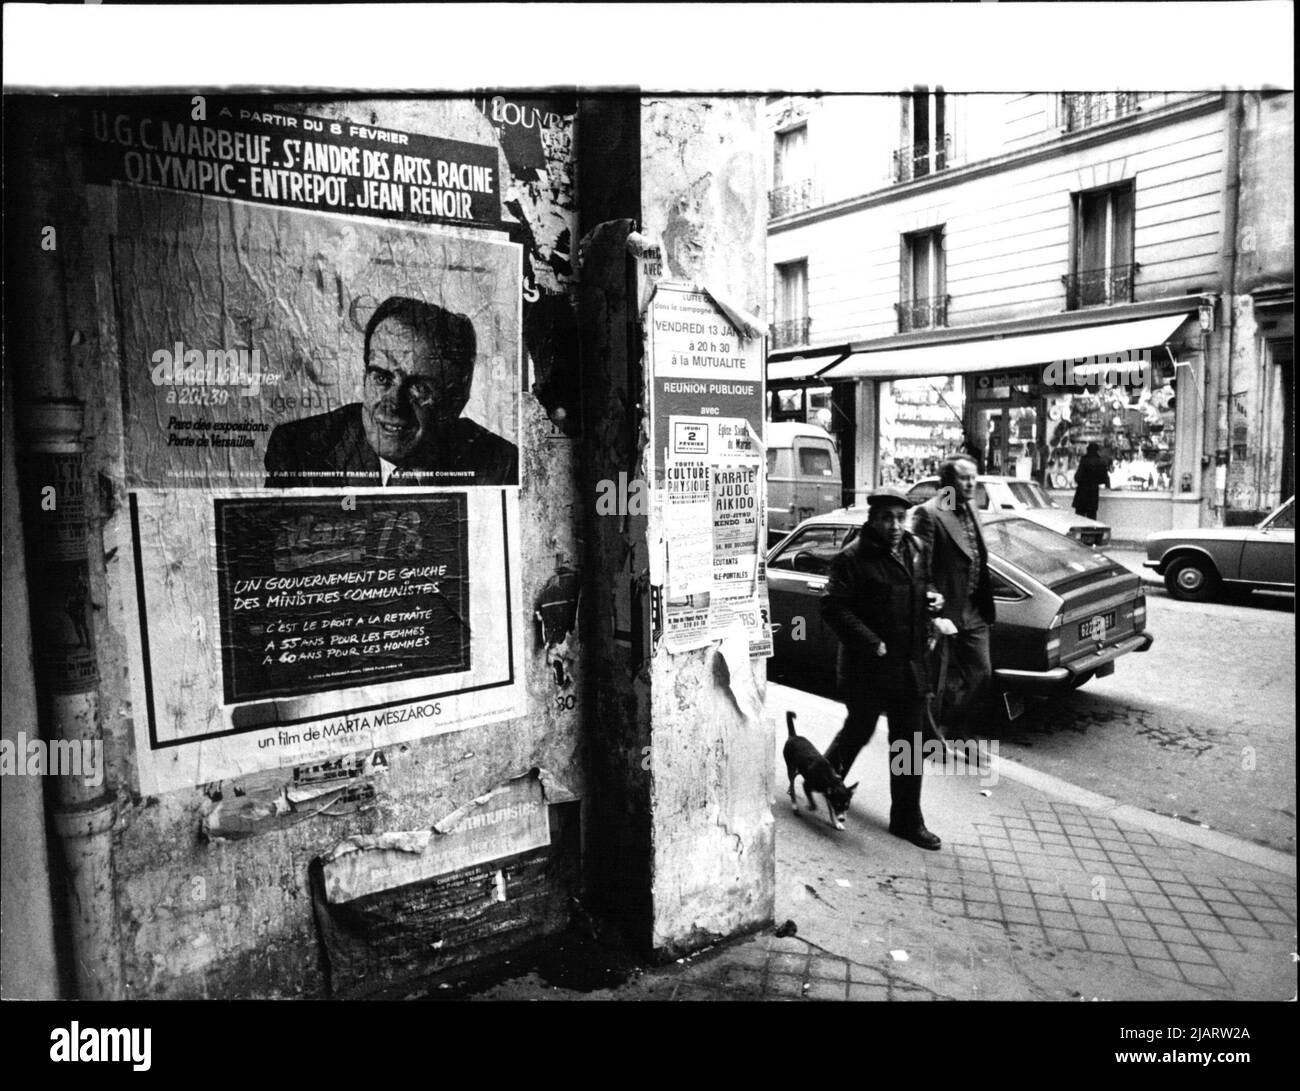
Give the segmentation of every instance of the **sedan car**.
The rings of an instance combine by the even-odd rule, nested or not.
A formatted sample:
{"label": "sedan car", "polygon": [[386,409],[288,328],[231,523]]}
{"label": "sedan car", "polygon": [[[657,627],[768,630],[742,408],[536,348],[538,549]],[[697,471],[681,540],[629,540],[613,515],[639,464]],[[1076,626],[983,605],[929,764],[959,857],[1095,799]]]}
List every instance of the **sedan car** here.
{"label": "sedan car", "polygon": [[1192,601],[1204,601],[1213,597],[1225,584],[1252,589],[1264,589],[1294,592],[1294,500],[1292,496],[1254,527],[1230,527],[1158,532],[1147,537],[1145,566],[1163,577],[1169,593],[1175,598]]}
{"label": "sedan car", "polygon": [[[1039,484],[1033,481],[1003,476],[982,475],[977,478],[975,505],[983,512],[1000,511],[1015,511],[1032,521],[1087,545],[1099,547],[1110,544],[1111,530],[1109,525],[1074,513],[1059,506]],[[907,496],[915,503],[921,503],[936,495],[940,488],[939,478],[933,477],[919,480],[908,489]]]}
{"label": "sedan car", "polygon": [[[1154,639],[1146,630],[1146,602],[1140,578],[1115,561],[1016,512],[994,512],[981,518],[998,615],[990,636],[995,683],[1003,691],[1042,696],[1080,686],[1092,678],[1113,673],[1115,660],[1126,653],[1147,651]],[[869,511],[864,507],[837,510],[805,521],[768,553],[767,575],[774,634],[773,674],[822,680],[834,669],[839,639],[822,620],[820,603],[833,557],[860,531]]]}

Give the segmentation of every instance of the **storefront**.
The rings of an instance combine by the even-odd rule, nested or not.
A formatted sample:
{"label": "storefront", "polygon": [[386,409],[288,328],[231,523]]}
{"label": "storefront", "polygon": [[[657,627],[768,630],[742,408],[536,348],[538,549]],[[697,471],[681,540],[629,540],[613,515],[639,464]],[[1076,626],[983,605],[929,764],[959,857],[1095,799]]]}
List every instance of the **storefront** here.
{"label": "storefront", "polygon": [[905,348],[860,346],[816,372],[816,382],[853,382],[862,388],[858,457],[860,487],[906,483],[933,473],[944,456],[960,452],[972,455],[983,473],[1039,482],[1064,508],[1072,505],[1075,470],[1091,443],[1110,464],[1110,491],[1103,490],[1098,518],[1111,524],[1116,540],[1139,541],[1154,530],[1196,525],[1205,360],[1195,298],[1176,311],[1133,320],[965,340],[953,329],[951,340]]}

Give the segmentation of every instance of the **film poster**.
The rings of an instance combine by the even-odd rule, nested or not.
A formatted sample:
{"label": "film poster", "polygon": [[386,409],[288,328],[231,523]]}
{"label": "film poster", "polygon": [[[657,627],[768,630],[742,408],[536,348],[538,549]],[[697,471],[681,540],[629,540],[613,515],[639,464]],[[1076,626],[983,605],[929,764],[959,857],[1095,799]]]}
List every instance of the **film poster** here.
{"label": "film poster", "polygon": [[119,184],[114,185],[113,281],[118,303],[126,471],[130,490],[128,626],[134,654],[133,691],[142,792],[153,793],[385,746],[524,714],[518,494],[521,262],[518,244],[379,217],[367,219]]}

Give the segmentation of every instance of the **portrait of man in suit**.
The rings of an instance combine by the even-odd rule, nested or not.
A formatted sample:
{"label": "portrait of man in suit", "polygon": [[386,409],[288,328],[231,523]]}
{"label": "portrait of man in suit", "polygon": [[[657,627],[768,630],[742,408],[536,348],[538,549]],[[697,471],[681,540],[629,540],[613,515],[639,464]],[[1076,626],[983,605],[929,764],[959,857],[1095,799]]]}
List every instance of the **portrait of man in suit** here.
{"label": "portrait of man in suit", "polygon": [[509,485],[518,483],[518,449],[508,440],[462,415],[471,395],[477,346],[471,319],[428,302],[393,295],[380,303],[367,323],[364,336],[362,401],[273,428],[265,454],[266,487],[310,487],[402,485]]}

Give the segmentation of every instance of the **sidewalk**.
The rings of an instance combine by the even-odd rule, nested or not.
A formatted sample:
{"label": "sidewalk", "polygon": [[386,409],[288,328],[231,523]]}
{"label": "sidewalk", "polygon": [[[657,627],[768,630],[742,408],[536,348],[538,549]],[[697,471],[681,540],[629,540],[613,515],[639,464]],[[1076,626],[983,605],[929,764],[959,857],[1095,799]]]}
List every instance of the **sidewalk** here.
{"label": "sidewalk", "polygon": [[977,771],[953,762],[927,770],[923,804],[928,826],[945,841],[940,852],[926,852],[888,834],[887,741],[882,727],[849,776],[861,780],[845,831],[833,830],[823,812],[790,812],[781,753],[786,709],[798,712],[798,730],[824,750],[843,719],[841,705],[800,691],[771,684],[767,697],[777,764],[777,922],[794,921],[797,934],[780,939],[770,932],[717,948],[672,966],[629,973],[619,986],[582,992],[555,986],[532,974],[475,993],[475,998],[974,1000],[1285,1000],[1296,995],[1296,858],[1125,805],[1003,760]]}

